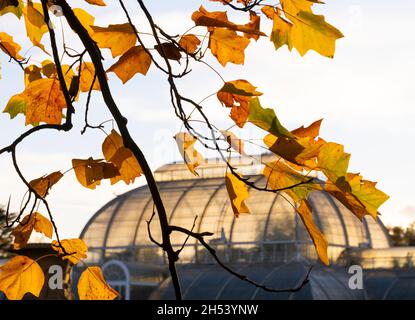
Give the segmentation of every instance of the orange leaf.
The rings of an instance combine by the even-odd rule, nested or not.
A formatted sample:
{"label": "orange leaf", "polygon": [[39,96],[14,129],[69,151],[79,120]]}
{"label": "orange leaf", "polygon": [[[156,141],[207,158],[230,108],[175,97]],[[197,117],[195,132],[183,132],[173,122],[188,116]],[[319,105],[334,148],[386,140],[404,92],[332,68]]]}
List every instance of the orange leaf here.
{"label": "orange leaf", "polygon": [[13,37],[4,32],[0,32],[0,50],[1,50],[12,57],[19,60],[24,58],[19,54],[20,49],[21,51],[21,46],[15,42],[13,41]]}
{"label": "orange leaf", "polygon": [[198,38],[198,37],[192,34],[187,34],[183,36],[182,36],[179,42],[180,47],[184,50],[189,54],[193,54],[197,51],[197,47],[199,46],[201,42]]}
{"label": "orange leaf", "polygon": [[15,238],[13,246],[16,250],[22,249],[28,242],[34,229],[37,233],[38,232],[43,234],[49,238],[52,238],[53,232],[53,228],[52,224],[49,220],[39,213],[35,212],[31,214],[26,216],[25,216],[19,224],[12,232],[12,234]]}
{"label": "orange leaf", "polygon": [[[83,62],[81,66],[80,86],[80,91],[83,92],[88,92],[91,88],[92,83],[94,79],[95,73],[95,68],[92,62]],[[96,78],[91,90],[95,90],[99,91],[101,90],[99,82],[97,78]],[[78,73],[79,71],[79,66],[77,69]]]}
{"label": "orange leaf", "polygon": [[82,273],[80,277],[77,285],[78,293],[80,300],[114,300],[119,294],[112,288],[107,284],[103,276],[102,272],[100,268],[96,266],[92,266],[85,269]]}
{"label": "orange leaf", "polygon": [[58,182],[63,176],[63,174],[59,171],[50,174],[37,179],[32,180],[29,184],[34,191],[36,191],[37,195],[43,198],[48,194],[48,192],[52,186]]}
{"label": "orange leaf", "polygon": [[127,184],[134,183],[135,179],[142,175],[142,170],[137,160],[131,151],[131,150],[125,147],[121,136],[114,130],[112,130],[110,135],[107,136],[102,145],[102,151],[105,159],[109,162],[113,164],[119,171],[121,175],[111,178],[111,184],[114,184],[122,180]]}
{"label": "orange leaf", "polygon": [[120,173],[113,163],[108,163],[104,162],[101,160],[95,160],[91,158],[85,160],[79,159],[73,159],[72,164],[77,178],[80,183],[85,187],[90,189],[94,189],[100,184],[102,179],[107,179],[116,177],[120,175]]}
{"label": "orange leaf", "polygon": [[[62,259],[68,259],[71,263],[76,264],[82,259],[87,257],[86,251],[87,253],[88,247],[82,239],[74,238],[76,239],[67,239],[61,240],[62,247],[59,246],[58,241],[54,240],[51,245],[53,250],[57,251],[59,255],[63,255]],[[67,255],[64,255],[64,253],[62,246],[66,250]]]}
{"label": "orange leaf", "polygon": [[103,0],[86,0],[86,2],[88,2],[90,4],[100,6],[106,6],[106,5]]}
{"label": "orange leaf", "polygon": [[16,256],[11,259],[4,265],[0,267],[0,291],[4,292],[4,293],[9,300],[21,300],[25,294],[29,292],[38,297],[39,296],[45,280],[43,271],[37,262],[25,256]]}
{"label": "orange leaf", "polygon": [[122,80],[123,84],[132,78],[136,73],[140,73],[146,75],[150,67],[152,61],[150,56],[145,50],[142,46],[137,46],[130,48],[127,52],[123,54],[117,62],[109,68],[107,72],[113,72]]}

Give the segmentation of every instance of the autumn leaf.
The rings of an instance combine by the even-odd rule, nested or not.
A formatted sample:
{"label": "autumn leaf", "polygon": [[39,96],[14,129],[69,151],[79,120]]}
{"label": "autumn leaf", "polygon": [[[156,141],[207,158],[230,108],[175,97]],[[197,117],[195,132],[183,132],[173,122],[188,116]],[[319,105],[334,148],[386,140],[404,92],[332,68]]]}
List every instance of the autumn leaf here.
{"label": "autumn leaf", "polygon": [[0,0],[0,16],[1,16],[7,13],[11,13],[14,14],[20,19],[21,15],[22,17],[22,12],[23,4],[22,0]]}
{"label": "autumn leaf", "polygon": [[79,72],[79,68],[81,68],[81,70],[79,82],[79,87],[81,92],[89,92],[92,86],[92,90],[96,90],[99,91],[101,90],[99,82],[97,78],[96,77],[95,81],[93,84],[94,79],[95,75],[95,68],[92,62],[83,62],[81,66],[77,68],[78,73]]}
{"label": "autumn leaf", "polygon": [[24,68],[24,74],[25,86],[26,86],[30,83],[36,80],[38,80],[42,78],[41,68],[35,65],[31,65]]}
{"label": "autumn leaf", "polygon": [[3,112],[9,113],[12,118],[18,113],[24,113],[26,116],[26,125],[31,124],[36,125],[42,122],[49,124],[61,124],[62,120],[62,112],[65,107],[66,109],[66,102],[63,94],[61,90],[59,80],[43,78],[29,83],[23,92],[11,98]]}
{"label": "autumn leaf", "polygon": [[102,0],[86,0],[86,2],[88,2],[90,4],[100,6],[106,6],[105,2]]}
{"label": "autumn leaf", "polygon": [[42,13],[43,11],[41,3],[32,3],[32,1],[28,1],[27,5],[24,7],[23,12],[25,20],[26,30],[28,37],[34,45],[40,48],[46,52],[43,44],[41,44],[41,40],[44,34],[48,32],[48,28],[44,21],[44,17]]}
{"label": "autumn leaf", "polygon": [[223,135],[227,142],[228,142],[229,146],[242,155],[245,155],[244,148],[244,144],[243,140],[238,138],[235,134],[229,131],[225,130],[220,130],[221,134]]}
{"label": "autumn leaf", "polygon": [[352,211],[355,216],[362,220],[365,215],[369,215],[376,219],[378,214],[378,209],[389,197],[388,195],[376,188],[376,182],[365,180],[358,174],[348,173],[345,177],[339,178],[335,183],[331,181],[326,181],[325,186],[326,191],[337,199],[350,210]]}
{"label": "autumn leaf", "polygon": [[24,59],[23,58],[19,53],[20,49],[21,51],[21,46],[15,42],[14,43],[13,37],[8,34],[4,32],[0,32],[0,49],[8,55],[18,60]]}
{"label": "autumn leaf", "polygon": [[0,291],[4,292],[8,300],[21,300],[25,294],[29,292],[33,294],[34,296],[39,297],[41,291],[45,280],[43,271],[37,262],[25,256],[15,256],[8,261],[7,263],[0,267]]}
{"label": "autumn leaf", "polygon": [[81,300],[114,300],[119,294],[112,288],[108,285],[103,276],[102,272],[100,268],[96,266],[92,266],[85,269],[82,273],[80,277],[77,285],[78,295]]}
{"label": "autumn leaf", "polygon": [[325,237],[318,228],[315,223],[313,217],[312,212],[312,208],[310,204],[307,200],[301,200],[297,211],[313,242],[320,260],[326,265],[329,266],[329,261],[327,251],[328,243]]}
{"label": "autumn leaf", "polygon": [[113,72],[121,79],[124,84],[133,77],[136,73],[140,73],[146,75],[149,69],[152,61],[151,57],[142,46],[136,46],[131,48],[125,53],[121,56],[119,60],[106,71],[109,72]]}
{"label": "autumn leaf", "polygon": [[[86,258],[87,256],[86,252],[88,251],[88,247],[82,239],[75,238],[73,239],[67,239],[61,240],[61,248],[58,241],[54,240],[51,244],[53,250],[57,251],[59,255],[62,255],[62,259],[66,260],[67,258],[71,263],[76,264],[82,259]],[[66,256],[62,248],[64,248],[66,252]]]}
{"label": "autumn leaf", "polygon": [[263,93],[256,91],[256,87],[251,84],[245,80],[233,80],[225,83],[223,87],[218,91],[217,96],[218,100],[227,107],[232,108],[230,116],[234,121],[237,126],[242,128],[247,121],[249,114],[249,106],[248,106],[250,98],[254,96],[259,96]]}
{"label": "autumn leaf", "polygon": [[174,137],[176,141],[180,153],[184,160],[184,161],[188,168],[194,175],[199,176],[195,169],[203,162],[203,158],[201,154],[194,148],[194,144],[196,143],[197,139],[193,136],[186,132],[179,132]]}
{"label": "autumn leaf", "polygon": [[[285,17],[291,21],[290,22],[282,18],[279,9],[273,13],[273,29],[270,37],[277,49],[286,44],[290,51],[295,47],[302,57],[310,50],[314,50],[324,56],[332,58],[335,52],[335,44],[336,40],[342,38],[343,34],[337,29],[326,22],[324,16],[314,14],[311,9],[313,2],[321,3],[317,1],[299,0],[286,0],[281,2]],[[272,14],[269,9],[266,13],[268,17]]]}
{"label": "autumn leaf", "polygon": [[194,54],[197,50],[197,49],[201,42],[198,37],[193,34],[186,34],[180,38],[179,43],[180,47],[187,53],[190,54]]}
{"label": "autumn leaf", "polygon": [[122,138],[119,133],[114,130],[112,130],[110,135],[107,136],[102,145],[102,150],[105,160],[113,164],[119,171],[120,175],[115,177],[111,178],[111,184],[114,184],[122,180],[127,184],[134,183],[135,179],[142,175],[142,170],[137,160],[131,150],[125,147]]}
{"label": "autumn leaf", "polygon": [[265,167],[263,173],[267,180],[267,186],[274,190],[278,190],[285,189],[284,192],[288,194],[294,201],[298,203],[302,200],[307,198],[310,192],[316,190],[321,190],[322,188],[319,184],[310,182],[310,177],[305,176],[299,173],[291,168],[281,160],[277,160],[265,164]]}
{"label": "autumn leaf", "polygon": [[163,43],[155,45],[154,48],[160,55],[161,56],[167,59],[179,61],[181,58],[181,54],[179,49],[174,43],[166,42],[167,43]]}
{"label": "autumn leaf", "polygon": [[81,159],[73,159],[72,164],[77,178],[80,183],[85,187],[90,189],[94,189],[100,184],[102,179],[112,179],[120,175],[119,171],[114,164],[105,162],[101,160],[96,160],[89,158],[85,160]]}
{"label": "autumn leaf", "polygon": [[109,25],[108,27],[90,26],[94,33],[91,36],[97,43],[100,48],[110,48],[113,58],[123,54],[136,44],[137,39],[135,33],[133,29],[129,23],[125,23],[123,24],[119,24]]}
{"label": "autumn leaf", "polygon": [[57,183],[63,176],[63,174],[59,171],[50,174],[33,180],[29,182],[30,187],[36,192],[38,196],[42,198],[46,197],[46,196],[53,185]]}
{"label": "autumn leaf", "polygon": [[249,44],[250,41],[247,38],[240,36],[234,31],[223,28],[215,28],[210,34],[209,46],[213,55],[217,58],[221,65],[225,67],[228,62],[236,64],[244,64],[245,54],[244,56],[244,51]]}
{"label": "autumn leaf", "polygon": [[251,13],[250,16],[251,21],[244,25],[239,25],[232,22],[228,20],[227,13],[219,11],[215,12],[210,12],[206,10],[203,6],[200,6],[199,10],[194,12],[191,17],[197,26],[204,26],[208,27],[211,32],[213,28],[226,28],[227,30],[238,31],[248,34],[253,37],[257,39],[260,35],[266,35],[259,30],[259,17],[256,17],[255,13]]}
{"label": "autumn leaf", "polygon": [[15,237],[13,245],[14,249],[19,250],[26,246],[34,229],[37,232],[44,234],[47,238],[52,238],[53,232],[53,227],[51,222],[41,214],[37,212],[33,212],[32,214],[26,215],[20,223],[16,227],[12,232],[12,235]]}
{"label": "autumn leaf", "polygon": [[307,127],[302,126],[298,128],[291,131],[291,133],[295,135],[297,137],[302,137],[300,138],[307,137],[314,138],[318,136],[319,136],[320,129],[323,119],[321,119],[316,121],[315,121]]}
{"label": "autumn leaf", "polygon": [[75,8],[74,7],[73,12],[78,19],[82,25],[87,31],[90,34],[88,35],[92,35],[94,32],[92,28],[90,27],[94,25],[95,18],[90,14],[84,10],[79,8]]}
{"label": "autumn leaf", "polygon": [[345,176],[348,168],[350,158],[350,154],[345,153],[342,145],[335,143],[330,142],[323,145],[320,150],[318,156],[318,167],[326,176],[330,181],[335,182],[340,178]]}
{"label": "autumn leaf", "polygon": [[26,112],[27,106],[27,102],[25,98],[22,94],[19,94],[12,96],[9,100],[3,112],[9,114],[11,119],[15,118],[18,114],[25,114]]}
{"label": "autumn leaf", "polygon": [[256,97],[249,99],[249,112],[248,121],[262,129],[278,137],[294,138],[294,135],[283,126],[282,125],[276,115],[274,110],[269,108],[264,109],[261,105],[259,99]]}
{"label": "autumn leaf", "polygon": [[235,216],[237,217],[241,214],[246,213],[250,213],[249,209],[245,202],[249,195],[247,187],[245,183],[237,178],[233,173],[227,173],[225,178],[227,191],[231,201],[231,205]]}
{"label": "autumn leaf", "polygon": [[249,39],[252,38],[255,40],[258,40],[261,34],[262,35],[266,35],[260,31],[260,16],[257,15],[254,11],[250,11],[250,22],[246,24],[245,25],[246,28],[252,32],[244,32],[244,36]]}

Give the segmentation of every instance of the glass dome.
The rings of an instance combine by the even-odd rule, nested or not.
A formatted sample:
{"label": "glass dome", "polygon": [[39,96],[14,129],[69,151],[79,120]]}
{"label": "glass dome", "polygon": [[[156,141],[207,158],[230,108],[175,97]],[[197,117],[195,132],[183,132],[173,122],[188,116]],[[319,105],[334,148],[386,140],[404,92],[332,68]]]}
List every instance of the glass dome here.
{"label": "glass dome", "polygon": [[[314,247],[308,234],[293,207],[286,199],[284,195],[251,190],[247,202],[252,213],[235,218],[230,205],[224,178],[225,166],[218,161],[211,161],[198,168],[201,177],[192,176],[183,163],[175,163],[161,167],[155,174],[164,204],[171,224],[191,228],[195,220],[195,232],[211,231],[215,235],[207,239],[224,261],[240,263],[255,261],[264,262],[289,261],[294,257],[299,255],[311,259],[316,259]],[[148,187],[144,186],[115,198],[99,210],[90,220],[80,235],[90,247],[89,258],[96,263],[115,258],[128,261],[162,264],[167,260],[162,251],[149,240],[147,223],[153,212],[153,203]],[[369,216],[362,223],[344,206],[325,192],[318,191],[311,193],[310,198],[315,221],[326,237],[329,243],[329,257],[333,263],[346,248],[389,248],[389,241],[384,226]],[[180,255],[182,263],[211,263],[210,258],[202,247],[193,239],[189,239]],[[237,169],[258,183],[265,182],[265,177],[259,174],[260,169],[247,160],[242,160]],[[172,244],[180,249],[186,239],[185,234],[172,233]],[[156,215],[150,225],[152,236],[157,240],[161,240],[158,221]]]}

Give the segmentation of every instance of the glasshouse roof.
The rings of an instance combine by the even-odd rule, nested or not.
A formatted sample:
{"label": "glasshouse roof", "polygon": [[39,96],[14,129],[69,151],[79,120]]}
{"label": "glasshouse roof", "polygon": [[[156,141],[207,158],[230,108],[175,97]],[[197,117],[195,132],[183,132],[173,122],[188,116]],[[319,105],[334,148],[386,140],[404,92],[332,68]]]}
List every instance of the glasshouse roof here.
{"label": "glasshouse roof", "polygon": [[[232,249],[230,254],[232,259],[250,260],[247,254],[238,256],[238,252],[249,252],[253,255],[262,254],[261,259],[267,259],[271,256],[291,255],[300,248],[301,253],[306,256],[315,254],[310,238],[292,205],[283,194],[257,191],[252,189],[246,202],[252,213],[235,218],[231,208],[225,184],[224,174],[226,169],[221,161],[209,161],[198,168],[199,177],[192,176],[183,163],[176,163],[164,166],[156,171],[155,175],[171,224],[191,228],[197,215],[195,231],[211,231],[215,235],[209,239],[211,244],[221,245]],[[153,213],[153,204],[148,186],[143,186],[115,198],[100,209],[91,219],[82,232],[81,236],[88,244],[92,253],[92,259],[99,260],[122,255],[144,262],[156,262],[163,255],[154,254],[157,250],[148,238],[147,223]],[[311,193],[310,199],[315,221],[325,235],[329,243],[329,256],[334,261],[345,248],[361,247],[370,248],[389,248],[389,240],[383,224],[368,216],[362,223],[344,206],[325,192],[316,191]],[[254,164],[248,160],[242,159],[237,169],[246,176],[251,176],[251,180],[261,184],[266,183],[264,176],[260,174],[261,167]],[[189,239],[181,255],[182,261],[193,262],[201,262],[200,248],[193,239]],[[150,227],[154,239],[160,239],[160,232],[156,215]],[[172,238],[173,244],[179,247],[185,242],[185,235],[173,233]],[[258,253],[259,246],[270,250]]]}

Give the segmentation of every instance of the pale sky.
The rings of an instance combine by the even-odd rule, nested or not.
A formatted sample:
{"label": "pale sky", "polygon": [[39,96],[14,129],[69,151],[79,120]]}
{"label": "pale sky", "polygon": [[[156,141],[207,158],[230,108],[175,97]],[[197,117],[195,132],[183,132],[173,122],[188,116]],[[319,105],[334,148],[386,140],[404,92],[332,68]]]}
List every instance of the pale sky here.
{"label": "pale sky", "polygon": [[[226,80],[247,79],[262,92],[261,103],[267,107],[274,107],[281,122],[290,130],[324,117],[321,134],[324,139],[344,144],[346,152],[352,153],[349,171],[361,173],[367,180],[378,181],[378,187],[392,197],[380,209],[385,224],[406,225],[415,221],[415,192],[412,186],[415,176],[413,168],[415,129],[413,125],[415,118],[415,59],[415,18],[415,2],[408,0],[385,1],[381,0],[326,0],[327,5],[313,6],[345,34],[345,38],[338,41],[335,58],[330,60],[310,51],[303,59],[294,51],[290,53],[285,47],[275,51],[271,42],[266,38],[251,43],[247,50],[244,66],[229,65],[225,70],[208,53],[208,61]],[[181,129],[170,104],[166,78],[153,65],[146,78],[138,74],[124,86],[114,74],[109,75],[115,98],[122,112],[128,117],[130,131],[144,152],[153,170],[170,161],[181,160],[172,136]],[[18,160],[26,178],[30,180],[51,172],[70,169],[72,158],[102,157],[101,144],[105,137],[101,132],[92,130],[81,136],[85,98],[77,104],[73,130],[69,133],[38,132],[18,147]],[[111,187],[106,181],[94,191],[81,186],[71,171],[52,190],[48,198],[61,234],[65,238],[77,236],[94,212],[115,196],[145,183],[143,176],[133,185],[126,186],[120,183]],[[207,1],[181,0],[171,1],[147,1],[157,23],[173,34],[182,33],[194,25],[189,16],[203,3],[208,10],[223,10],[223,6]],[[190,76],[179,82],[180,90],[198,101],[221,88],[221,80],[207,67],[196,63]],[[0,160],[0,204],[6,204],[11,193],[13,209],[18,209],[25,189],[15,173],[9,155],[1,155]],[[0,108],[3,109],[11,95],[23,91],[23,78],[20,69],[1,54],[0,58],[2,78],[0,82]],[[83,1],[70,1],[73,7],[80,6],[97,16],[96,25],[126,22],[117,1],[105,1],[112,4],[104,9],[85,5]],[[26,129],[22,115],[10,121],[8,114],[0,113],[0,147],[7,145]],[[25,39],[24,23],[9,14],[0,18],[0,31],[9,32],[23,47],[22,53],[31,47]],[[214,97],[204,103],[205,111],[217,126],[225,128],[233,124],[225,110]],[[95,93],[91,107],[91,122],[101,122],[110,118],[99,95]],[[149,31],[135,1],[127,0],[140,32]],[[244,130],[234,132],[245,139],[261,139],[264,134],[248,125]],[[36,47],[27,52],[33,64],[46,58]],[[199,151],[206,157],[214,155],[198,147]],[[264,30],[269,32],[271,25],[263,20]],[[73,36],[67,33],[66,42],[72,44]],[[112,61],[107,53],[105,65],[110,66]],[[55,26],[60,30],[60,20],[55,18]],[[49,46],[49,40],[46,35],[42,41]]]}

